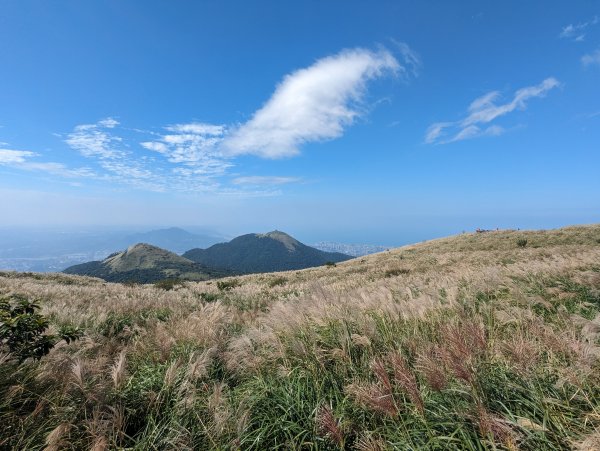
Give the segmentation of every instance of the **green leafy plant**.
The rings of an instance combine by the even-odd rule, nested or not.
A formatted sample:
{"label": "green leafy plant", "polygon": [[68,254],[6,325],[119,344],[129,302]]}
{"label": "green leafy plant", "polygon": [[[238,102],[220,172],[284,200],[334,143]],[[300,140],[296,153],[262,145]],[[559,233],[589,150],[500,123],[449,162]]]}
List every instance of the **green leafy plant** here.
{"label": "green leafy plant", "polygon": [[528,240],[524,238],[521,238],[517,240],[517,245],[522,248],[525,248],[527,246]]}
{"label": "green leafy plant", "polygon": [[82,336],[80,330],[73,326],[63,326],[57,335],[45,334],[50,322],[42,315],[36,312],[40,309],[39,304],[23,296],[13,295],[0,298],[0,348],[6,347],[12,356],[21,362],[30,358],[38,359],[47,354],[59,341],[64,340],[68,343]]}

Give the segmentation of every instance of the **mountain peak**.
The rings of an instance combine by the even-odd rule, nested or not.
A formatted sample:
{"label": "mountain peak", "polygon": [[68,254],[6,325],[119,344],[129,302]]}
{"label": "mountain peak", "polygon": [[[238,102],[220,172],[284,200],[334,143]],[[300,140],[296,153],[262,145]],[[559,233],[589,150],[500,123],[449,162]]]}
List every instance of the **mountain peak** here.
{"label": "mountain peak", "polygon": [[277,230],[276,230],[263,234],[257,234],[258,237],[266,237],[280,242],[290,251],[294,251],[298,247],[300,243],[296,239],[289,235],[284,232]]}
{"label": "mountain peak", "polygon": [[305,245],[289,235],[279,230],[275,230],[264,234],[254,233],[246,234],[235,238],[227,243],[220,243],[205,249],[191,249],[182,256],[195,262],[214,268],[221,268],[239,273],[254,273],[293,270],[323,265],[327,262],[339,262],[347,260],[352,257],[338,253],[328,253]]}
{"label": "mountain peak", "polygon": [[146,243],[137,243],[130,246],[126,249],[125,253],[146,252],[153,252],[158,251],[169,252],[156,246]]}
{"label": "mountain peak", "polygon": [[134,280],[140,282],[150,282],[170,278],[179,278],[185,280],[205,280],[212,277],[219,277],[230,275],[230,271],[211,268],[197,264],[190,260],[162,248],[146,243],[138,243],[128,247],[126,250],[112,254],[103,261],[95,261],[73,266],[63,270],[67,273],[96,276],[108,281],[123,281]]}
{"label": "mountain peak", "polygon": [[150,268],[155,266],[158,261],[163,262],[168,261],[180,263],[191,263],[190,261],[174,253],[153,245],[145,243],[138,243],[128,247],[125,251],[115,254],[104,261],[114,270],[131,270],[137,268]]}

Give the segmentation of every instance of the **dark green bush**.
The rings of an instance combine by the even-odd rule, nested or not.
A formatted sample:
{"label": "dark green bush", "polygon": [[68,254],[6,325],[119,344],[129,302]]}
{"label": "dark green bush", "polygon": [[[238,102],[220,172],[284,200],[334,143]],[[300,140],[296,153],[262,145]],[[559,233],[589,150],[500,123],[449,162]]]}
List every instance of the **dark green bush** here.
{"label": "dark green bush", "polygon": [[397,268],[393,269],[390,269],[385,272],[385,277],[391,277],[408,274],[411,270],[404,268]]}
{"label": "dark green bush", "polygon": [[154,285],[155,287],[163,289],[167,291],[173,290],[176,286],[178,286],[182,285],[182,281],[178,279],[165,279],[155,282]]}
{"label": "dark green bush", "polygon": [[287,283],[287,279],[284,277],[277,277],[268,281],[268,286],[272,288],[276,286],[282,286],[286,284]]}
{"label": "dark green bush", "polygon": [[81,336],[81,332],[74,326],[63,326],[58,335],[45,334],[50,322],[42,315],[38,313],[39,304],[23,296],[14,295],[0,298],[0,348],[6,347],[11,355],[22,363],[29,358],[38,359],[47,354],[59,341],[64,340],[68,343]]}
{"label": "dark green bush", "polygon": [[229,291],[234,288],[239,286],[242,284],[236,279],[231,279],[229,280],[217,281],[217,288],[221,291]]}
{"label": "dark green bush", "polygon": [[200,293],[200,298],[205,302],[214,302],[218,300],[219,298],[219,294],[213,293],[208,293],[202,292],[204,293]]}
{"label": "dark green bush", "polygon": [[522,248],[525,248],[527,246],[528,240],[524,238],[521,238],[517,240],[517,245]]}

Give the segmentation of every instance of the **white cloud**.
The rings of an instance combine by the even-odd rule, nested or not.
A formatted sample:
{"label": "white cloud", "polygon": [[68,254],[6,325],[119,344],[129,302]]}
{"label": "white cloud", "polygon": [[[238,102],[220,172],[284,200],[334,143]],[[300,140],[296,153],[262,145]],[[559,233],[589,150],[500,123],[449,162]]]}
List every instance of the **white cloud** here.
{"label": "white cloud", "polygon": [[427,143],[433,143],[444,133],[444,129],[449,128],[455,124],[452,122],[438,122],[429,126],[426,132],[425,141]]}
{"label": "white cloud", "polygon": [[242,177],[238,177],[232,180],[232,183],[236,185],[249,185],[253,186],[276,185],[280,185],[292,183],[299,181],[300,179],[296,177],[269,176],[268,176],[246,176]]}
{"label": "white cloud", "polygon": [[20,166],[23,169],[43,172],[68,178],[92,178],[97,175],[89,168],[68,168],[64,163],[50,162],[28,162]]}
{"label": "white cloud", "polygon": [[6,149],[0,149],[0,165],[7,166],[29,171],[39,171],[70,178],[77,177],[91,177],[95,174],[88,168],[82,168],[72,169],[61,163],[53,162],[41,162],[31,161],[31,158],[38,157],[39,154],[29,151]]}
{"label": "white cloud", "polygon": [[600,49],[596,49],[596,50],[589,54],[584,55],[581,59],[583,65],[587,67],[587,66],[594,65],[600,65]]}
{"label": "white cloud", "polygon": [[398,49],[403,59],[404,66],[400,69],[406,71],[410,71],[413,76],[418,76],[420,70],[422,66],[422,62],[420,57],[417,53],[412,50],[408,44],[394,40],[392,40]]}
{"label": "white cloud", "polygon": [[336,55],[321,59],[308,68],[302,69],[287,75],[264,106],[256,112],[250,120],[231,132],[224,140],[223,147],[226,154],[231,156],[251,154],[266,158],[276,158],[293,156],[299,152],[299,146],[307,142],[330,140],[341,136],[347,126],[351,125],[357,117],[361,115],[360,104],[365,94],[366,84],[369,80],[398,72],[402,66],[387,49],[376,52],[363,49],[344,50]]}
{"label": "white cloud", "polygon": [[111,128],[115,128],[119,123],[119,122],[112,118],[107,118],[102,120],[97,123],[98,126],[111,129]]}
{"label": "white cloud", "polygon": [[587,29],[596,25],[600,22],[600,17],[594,16],[591,20],[577,24],[570,24],[564,27],[559,35],[560,38],[566,39],[570,39],[577,42],[581,42],[585,40]]}
{"label": "white cloud", "polygon": [[[294,178],[258,176],[238,177],[229,181],[235,188],[228,188],[222,185],[236,157],[249,154],[265,158],[276,158],[295,155],[303,143],[330,140],[338,137],[359,117],[368,112],[364,106],[367,84],[370,80],[388,75],[410,76],[417,75],[421,62],[419,56],[405,43],[395,42],[397,54],[402,63],[388,50],[351,49],[316,61],[312,66],[298,70],[286,76],[266,103],[244,124],[230,125],[193,122],[168,125],[159,133],[127,128],[128,133],[145,133],[146,140],[137,140],[137,145],[149,152],[140,157],[138,148],[120,136],[119,121],[110,117],[94,123],[78,125],[66,136],[65,141],[70,147],[89,159],[94,160],[102,173],[98,178],[158,190],[208,191],[232,194],[260,192],[247,187],[281,185],[299,180]],[[272,195],[272,190],[259,193]]]}
{"label": "white cloud", "polygon": [[168,153],[168,147],[165,143],[161,142],[141,142],[140,145],[145,148],[149,150],[150,150],[164,154]]}
{"label": "white cloud", "polygon": [[169,132],[159,136],[157,140],[139,143],[143,148],[160,153],[165,156],[170,163],[186,165],[196,175],[221,175],[232,165],[222,154],[218,147],[222,141],[226,128],[221,125],[214,125],[194,122],[194,123],[172,125],[164,128]]}
{"label": "white cloud", "polygon": [[93,124],[85,124],[76,126],[73,132],[68,135],[65,141],[68,145],[79,152],[86,157],[98,157],[104,159],[113,159],[123,157],[123,152],[114,149],[114,144],[121,142],[120,138],[111,135],[107,130],[115,128],[120,123],[110,117]]}
{"label": "white cloud", "polygon": [[28,158],[38,155],[36,153],[29,151],[16,150],[6,149],[0,149],[0,165],[12,165],[25,163]]}
{"label": "white cloud", "polygon": [[218,125],[195,122],[191,123],[181,124],[177,124],[170,126],[166,127],[167,130],[178,133],[189,133],[201,135],[205,135],[220,136],[224,134],[225,130],[225,125]]}
{"label": "white cloud", "polygon": [[[505,132],[502,127],[495,125],[482,128],[482,124],[487,124],[502,116],[517,110],[525,110],[529,98],[544,97],[547,92],[559,86],[559,82],[555,78],[549,77],[537,85],[520,89],[516,91],[513,98],[510,102],[498,105],[496,101],[501,97],[499,91],[493,91],[474,100],[468,108],[468,114],[464,119],[454,122],[440,122],[432,124],[427,130],[425,136],[425,142],[429,144],[441,144],[469,139],[480,136],[497,136]],[[452,130],[453,136],[447,137],[447,130]]]}

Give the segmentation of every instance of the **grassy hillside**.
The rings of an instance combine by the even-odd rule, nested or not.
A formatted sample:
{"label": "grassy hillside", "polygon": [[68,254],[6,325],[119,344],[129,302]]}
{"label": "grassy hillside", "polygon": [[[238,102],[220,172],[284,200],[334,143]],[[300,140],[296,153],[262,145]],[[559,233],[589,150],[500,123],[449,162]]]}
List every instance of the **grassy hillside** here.
{"label": "grassy hillside", "polygon": [[62,271],[68,274],[82,275],[100,278],[110,282],[126,282],[149,283],[167,279],[191,280],[196,281],[231,275],[232,271],[210,268],[187,259],[176,254],[149,244],[140,243],[129,247],[126,251],[114,253],[102,261],[95,261],[72,266]]}
{"label": "grassy hillside", "polygon": [[193,261],[210,267],[223,268],[239,273],[260,273],[301,269],[319,266],[329,263],[335,263],[348,260],[352,257],[339,253],[325,252],[305,245],[284,232],[275,231],[264,234],[248,234],[240,236],[228,242],[214,245],[207,249],[192,249],[182,255]]}
{"label": "grassy hillside", "polygon": [[194,283],[190,281],[168,292],[153,286],[126,286],[78,276],[0,273],[0,295],[15,293],[38,299],[55,327],[74,324],[85,331],[84,339],[59,346],[40,361],[17,365],[5,355],[0,358],[0,448],[29,449],[248,449],[519,449],[598,449],[600,442],[600,225],[540,232],[506,231],[462,235],[413,245],[327,267]]}

